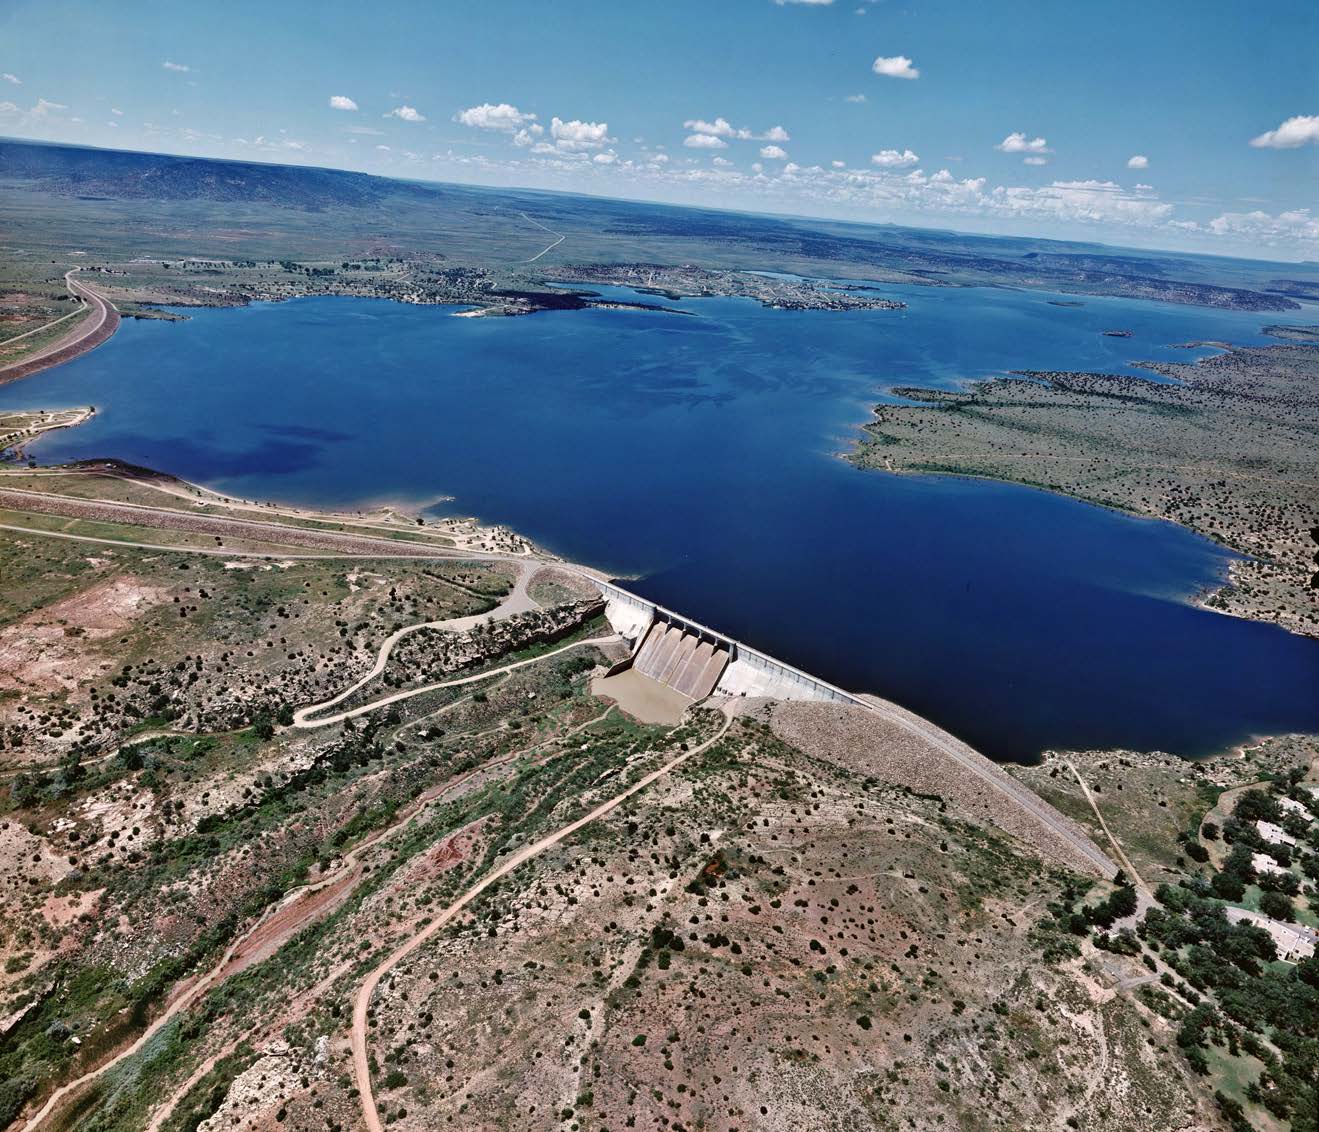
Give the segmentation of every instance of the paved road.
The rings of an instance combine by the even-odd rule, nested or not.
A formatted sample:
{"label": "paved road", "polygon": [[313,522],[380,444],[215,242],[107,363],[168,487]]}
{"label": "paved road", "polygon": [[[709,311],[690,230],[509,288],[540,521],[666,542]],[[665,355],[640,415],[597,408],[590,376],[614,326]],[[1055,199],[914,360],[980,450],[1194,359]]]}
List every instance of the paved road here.
{"label": "paved road", "polygon": [[533,219],[524,212],[519,213],[531,223],[557,237],[555,241],[532,257],[524,262],[532,263],[538,260],[544,255],[558,246],[566,239],[566,236],[555,232],[540,222]]}
{"label": "paved road", "polygon": [[92,312],[87,318],[72,328],[70,332],[30,355],[0,367],[0,382],[21,378],[67,360],[94,347],[109,338],[119,326],[119,314],[111,303],[86,284],[77,281],[72,277],[79,268],[72,268],[64,277],[71,293],[83,298]]}
{"label": "paved road", "polygon": [[580,647],[615,642],[622,639],[615,635],[580,639],[552,651],[472,675],[434,683],[395,693],[361,706],[318,719],[307,719],[309,715],[342,700],[347,695],[360,686],[361,682],[331,701],[303,708],[294,713],[293,727],[306,729],[335,723],[380,709],[401,701],[444,688],[464,686],[504,674]]}
{"label": "paved road", "polygon": [[298,527],[261,520],[179,510],[135,503],[104,501],[0,486],[0,506],[11,510],[185,532],[189,533],[269,542],[287,546],[331,551],[338,550],[365,556],[384,554],[453,559],[498,558],[494,553],[443,547],[416,541]]}
{"label": "paved road", "polygon": [[467,890],[424,928],[392,953],[370,973],[358,992],[354,1004],[351,1040],[355,1078],[363,1108],[363,1116],[369,1132],[385,1132],[375,1103],[369,1067],[368,1034],[368,1012],[372,995],[384,975],[400,961],[427,942],[431,937],[448,925],[459,912],[494,883],[590,823],[606,815],[623,802],[709,747],[722,738],[734,720],[730,714],[717,733],[707,741],[676,757],[578,819],[532,844],[517,851]]}
{"label": "paved road", "polygon": [[293,715],[293,727],[306,728],[323,726],[401,699],[453,683],[462,683],[496,674],[492,672],[396,694],[370,705],[323,719],[309,721],[308,717],[342,702],[382,673],[394,648],[404,636],[425,629],[431,629],[455,633],[468,631],[489,620],[498,620],[541,608],[530,596],[527,588],[535,567],[523,566],[512,590],[496,608],[480,614],[412,624],[396,631],[383,641],[372,669],[346,689],[328,700],[298,709]]}

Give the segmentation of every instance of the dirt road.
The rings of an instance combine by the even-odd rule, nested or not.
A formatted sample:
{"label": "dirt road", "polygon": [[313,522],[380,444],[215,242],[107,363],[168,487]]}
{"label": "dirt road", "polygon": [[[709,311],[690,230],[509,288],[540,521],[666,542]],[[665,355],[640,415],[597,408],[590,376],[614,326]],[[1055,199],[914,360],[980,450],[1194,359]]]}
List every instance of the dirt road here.
{"label": "dirt road", "polygon": [[467,890],[424,928],[392,953],[370,973],[358,992],[354,1004],[351,1039],[355,1080],[361,1097],[364,1119],[369,1132],[385,1132],[375,1103],[370,1076],[368,1038],[368,1012],[372,995],[384,975],[401,960],[419,948],[454,919],[458,913],[495,882],[579,830],[609,813],[623,802],[711,746],[724,736],[734,719],[730,714],[715,735],[691,750],[679,755],[578,819],[532,844],[517,851]]}

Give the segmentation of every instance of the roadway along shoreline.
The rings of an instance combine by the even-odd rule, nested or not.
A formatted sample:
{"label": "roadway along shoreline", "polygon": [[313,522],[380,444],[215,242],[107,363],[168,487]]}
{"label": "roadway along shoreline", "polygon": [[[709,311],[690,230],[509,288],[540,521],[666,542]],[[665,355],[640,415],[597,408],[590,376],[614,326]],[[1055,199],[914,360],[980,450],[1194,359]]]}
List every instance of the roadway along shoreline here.
{"label": "roadway along shoreline", "polygon": [[74,268],[65,274],[66,284],[71,293],[82,298],[92,312],[89,318],[73,327],[69,332],[35,353],[19,360],[0,367],[0,385],[16,381],[78,357],[106,341],[117,331],[121,321],[119,313],[114,305],[90,287],[75,280],[73,276],[79,268]]}
{"label": "roadway along shoreline", "polygon": [[195,513],[126,502],[109,502],[0,486],[0,507],[15,511],[197,534],[265,542],[320,551],[338,551],[364,556],[386,555],[425,558],[458,559],[478,559],[497,556],[478,551],[437,546],[425,542],[305,528],[254,519]]}

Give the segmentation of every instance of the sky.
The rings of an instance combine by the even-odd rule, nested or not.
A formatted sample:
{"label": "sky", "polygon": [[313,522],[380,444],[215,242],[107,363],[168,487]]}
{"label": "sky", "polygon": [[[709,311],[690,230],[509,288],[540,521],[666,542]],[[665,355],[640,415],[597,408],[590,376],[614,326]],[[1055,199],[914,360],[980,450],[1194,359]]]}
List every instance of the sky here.
{"label": "sky", "polygon": [[127,5],[51,0],[6,0],[0,7],[0,135],[180,154],[329,166],[418,179],[566,190],[643,200],[1279,259],[1319,259],[1319,4],[1314,0],[1106,0],[1102,3],[946,0],[496,0],[375,3],[226,0],[205,4],[135,0]]}

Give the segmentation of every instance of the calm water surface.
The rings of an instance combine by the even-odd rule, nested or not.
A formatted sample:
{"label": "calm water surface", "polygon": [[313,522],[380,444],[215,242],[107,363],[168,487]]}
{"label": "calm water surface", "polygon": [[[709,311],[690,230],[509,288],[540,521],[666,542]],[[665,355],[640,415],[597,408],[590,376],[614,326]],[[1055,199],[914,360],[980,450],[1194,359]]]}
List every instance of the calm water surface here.
{"label": "calm water surface", "polygon": [[[1051,306],[1043,292],[885,287],[911,304],[905,312],[774,312],[742,300],[682,301],[691,315],[610,311],[555,313],[515,319],[459,319],[445,309],[369,300],[321,299],[193,313],[188,323],[128,322],[110,343],[73,363],[0,390],[0,406],[97,404],[93,422],[42,442],[43,460],[112,456],[176,473],[245,497],[338,505],[402,499],[509,525],[570,558],[636,577],[635,589],[852,689],[875,691],[933,719],[998,759],[1026,759],[1048,746],[1123,746],[1201,755],[1258,734],[1319,727],[1319,643],[1195,609],[1185,599],[1223,574],[1225,552],[1187,532],[1011,485],[855,471],[836,457],[888,385],[947,384],[1020,367],[1138,372],[1128,363],[1143,358],[1186,360],[1209,352],[1167,349],[1173,343],[1210,339],[1261,343],[1260,327],[1277,316],[1210,311],[1117,299],[1086,299],[1080,308]],[[1133,330],[1133,338],[1105,338],[1103,329]],[[1312,309],[1289,321],[1319,321]]]}

